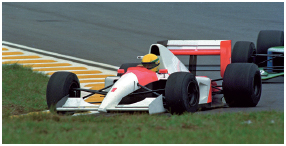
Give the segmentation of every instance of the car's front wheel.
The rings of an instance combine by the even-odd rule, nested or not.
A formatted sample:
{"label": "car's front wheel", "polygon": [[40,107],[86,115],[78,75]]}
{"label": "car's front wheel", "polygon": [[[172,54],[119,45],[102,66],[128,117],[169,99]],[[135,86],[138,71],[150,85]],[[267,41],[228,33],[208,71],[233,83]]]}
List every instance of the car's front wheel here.
{"label": "car's front wheel", "polygon": [[199,96],[199,89],[197,81],[195,77],[192,73],[184,72],[177,72],[170,75],[166,83],[165,90],[165,95],[166,107],[168,111],[172,114],[181,114],[185,112],[195,112],[198,110]]}
{"label": "car's front wheel", "polygon": [[[80,91],[75,91],[74,88],[80,88],[80,84],[77,76],[76,75],[76,74],[69,72],[55,72],[50,78],[47,86],[46,95],[46,99],[48,107],[49,108],[51,112],[55,112],[57,107],[61,107],[65,102],[63,98],[67,96],[70,97],[80,97]],[[56,113],[63,114],[67,114],[67,112],[59,112],[59,111]]]}

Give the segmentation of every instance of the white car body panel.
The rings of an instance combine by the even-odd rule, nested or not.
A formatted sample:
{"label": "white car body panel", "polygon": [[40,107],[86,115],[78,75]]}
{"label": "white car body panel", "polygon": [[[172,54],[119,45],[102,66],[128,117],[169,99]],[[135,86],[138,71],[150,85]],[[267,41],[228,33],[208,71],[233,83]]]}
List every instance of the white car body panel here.
{"label": "white car body panel", "polygon": [[[101,112],[107,112],[107,108],[115,107],[120,102],[122,98],[126,96],[139,88],[137,85],[138,81],[137,77],[135,74],[131,73],[126,73],[128,74],[125,74],[112,86],[110,91],[108,92],[106,96],[103,100],[100,106],[98,111]],[[115,89],[115,91],[112,90]]]}
{"label": "white car body panel", "polygon": [[212,49],[217,50],[215,49],[220,49],[220,45],[221,41],[226,41],[224,40],[168,40],[167,48],[171,50],[175,50],[179,49],[180,50],[189,49],[193,50],[208,49]]}
{"label": "white car body panel", "polygon": [[196,79],[198,83],[199,87],[200,95],[200,99],[199,104],[203,104],[207,103],[209,97],[209,93],[211,89],[211,80],[209,78],[205,77],[198,77],[197,75]]}
{"label": "white car body panel", "polygon": [[152,44],[149,50],[149,53],[151,53],[151,49],[154,45],[158,47],[159,48],[160,56],[158,56],[160,60],[160,64],[159,69],[168,69],[168,73],[171,74],[175,72],[189,72],[189,71],[181,61],[171,52],[164,46],[160,44]]}

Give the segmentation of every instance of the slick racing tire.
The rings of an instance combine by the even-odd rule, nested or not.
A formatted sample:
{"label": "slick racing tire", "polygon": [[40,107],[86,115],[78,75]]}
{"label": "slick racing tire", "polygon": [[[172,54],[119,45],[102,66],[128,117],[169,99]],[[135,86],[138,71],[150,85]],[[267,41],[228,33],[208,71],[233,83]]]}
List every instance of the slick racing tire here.
{"label": "slick racing tire", "polygon": [[[69,72],[55,72],[50,78],[48,82],[46,93],[46,99],[48,107],[49,108],[51,112],[55,112],[57,107],[62,106],[65,102],[66,101],[61,101],[66,96],[69,95],[69,97],[80,97],[80,91],[76,91],[72,89],[76,88],[80,88],[80,84],[77,76],[76,75],[76,74]],[[59,112],[59,111],[56,113],[61,114],[73,114],[73,112]]]}
{"label": "slick racing tire", "polygon": [[223,79],[223,85],[222,83],[223,89],[224,97],[227,104],[231,107],[255,107],[258,103],[260,99],[261,93],[261,77],[260,72],[257,65],[252,63],[232,63],[234,64],[229,64],[226,68]]}
{"label": "slick racing tire", "polygon": [[[135,67],[139,65],[139,63],[124,63],[126,64],[122,64],[119,69],[124,69],[125,74],[126,73],[128,68],[131,67]],[[117,76],[121,76],[123,75],[118,73]]]}
{"label": "slick racing tire", "polygon": [[197,81],[195,77],[192,73],[184,72],[177,72],[170,75],[166,83],[165,90],[165,97],[166,109],[172,114],[181,114],[185,112],[196,112],[198,108],[199,98],[199,89]]}
{"label": "slick racing tire", "polygon": [[[284,46],[284,31],[272,30],[263,30],[259,32],[257,40],[257,54],[267,54],[268,49],[272,47],[279,46]],[[260,67],[264,67],[267,66],[267,58],[266,56],[257,56],[255,59],[255,63]],[[266,62],[263,62],[264,61]],[[284,61],[283,62],[284,64]],[[264,63],[261,63],[262,62]]]}
{"label": "slick racing tire", "polygon": [[252,63],[253,61],[253,54],[255,54],[255,47],[254,43],[245,41],[239,41],[235,43],[231,56],[231,62],[234,63]]}

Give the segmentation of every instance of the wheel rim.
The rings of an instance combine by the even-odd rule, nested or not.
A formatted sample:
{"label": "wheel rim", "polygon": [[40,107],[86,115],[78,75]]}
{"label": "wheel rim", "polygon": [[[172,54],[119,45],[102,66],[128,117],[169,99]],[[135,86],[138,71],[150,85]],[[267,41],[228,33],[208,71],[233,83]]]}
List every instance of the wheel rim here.
{"label": "wheel rim", "polygon": [[258,87],[256,83],[254,81],[254,88],[253,86],[254,90],[254,94],[257,95],[258,93]]}
{"label": "wheel rim", "polygon": [[190,82],[188,85],[187,89],[188,93],[188,104],[191,106],[195,106],[197,102],[198,98],[197,97],[196,90],[196,86],[194,82]]}
{"label": "wheel rim", "polygon": [[77,82],[72,82],[71,86],[70,84],[69,92],[69,96],[72,97],[78,97],[79,95],[79,91],[74,90],[74,88],[79,88],[79,86]]}
{"label": "wheel rim", "polygon": [[253,87],[254,91],[254,95],[257,96],[260,94],[261,84],[259,80],[259,76],[257,75],[255,75],[254,79],[254,83]]}

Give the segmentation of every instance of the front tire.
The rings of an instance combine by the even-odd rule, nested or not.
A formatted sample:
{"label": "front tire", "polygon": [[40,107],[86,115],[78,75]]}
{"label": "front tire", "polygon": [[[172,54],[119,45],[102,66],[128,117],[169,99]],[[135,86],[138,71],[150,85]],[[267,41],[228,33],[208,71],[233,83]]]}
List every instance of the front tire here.
{"label": "front tire", "polygon": [[258,103],[260,99],[261,93],[261,86],[262,88],[260,70],[259,72],[258,66],[252,63],[232,63],[234,64],[229,64],[226,68],[223,79],[223,87],[224,97],[227,104],[231,107],[255,107]]}
{"label": "front tire", "polygon": [[199,96],[199,89],[197,81],[194,75],[190,73],[186,72],[177,72],[170,75],[166,83],[165,90],[165,98],[167,111],[168,109],[171,114],[181,114],[185,112],[195,112],[198,110]]}
{"label": "front tire", "polygon": [[[46,99],[48,107],[49,108],[51,112],[55,112],[57,107],[63,106],[64,102],[60,102],[63,104],[56,104],[61,100],[66,96],[69,95],[69,97],[80,97],[80,91],[76,91],[72,89],[76,88],[80,88],[80,84],[77,76],[76,75],[76,74],[69,72],[55,72],[50,78],[47,86],[46,95]],[[58,112],[56,113],[62,114],[66,114],[66,112]]]}

